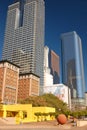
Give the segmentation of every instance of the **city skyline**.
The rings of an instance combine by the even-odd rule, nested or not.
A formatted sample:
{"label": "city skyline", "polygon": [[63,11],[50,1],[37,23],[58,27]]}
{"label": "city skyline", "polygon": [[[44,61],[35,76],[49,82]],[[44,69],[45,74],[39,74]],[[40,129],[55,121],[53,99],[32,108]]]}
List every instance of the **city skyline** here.
{"label": "city skyline", "polygon": [[[61,0],[55,0],[55,2],[47,0],[45,1],[46,9],[46,22],[45,27],[46,25],[45,34],[45,45],[46,45],[51,49],[55,51],[60,57],[61,59],[61,54],[60,49],[61,51],[60,44],[60,34],[68,32],[73,31],[75,30],[81,38],[82,39],[83,55],[84,61],[85,75],[86,85],[87,85],[86,75],[87,71],[87,62],[86,57],[87,51],[86,53],[87,47],[87,1],[85,0],[76,0],[78,1],[72,0],[74,1],[66,0],[67,1]],[[5,24],[6,16],[7,7],[8,5],[13,3],[13,0],[5,0],[7,1],[1,0],[0,3],[0,16],[1,20],[0,25],[0,39],[1,37],[0,44],[0,59],[1,57],[1,52],[3,44]],[[86,86],[86,91],[87,91],[87,87]]]}

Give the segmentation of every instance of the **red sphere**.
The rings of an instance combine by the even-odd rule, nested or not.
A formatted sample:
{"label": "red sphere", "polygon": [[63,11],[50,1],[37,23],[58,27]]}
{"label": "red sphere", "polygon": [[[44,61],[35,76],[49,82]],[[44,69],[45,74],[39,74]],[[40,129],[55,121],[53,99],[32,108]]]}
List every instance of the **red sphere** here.
{"label": "red sphere", "polygon": [[67,118],[66,117],[64,114],[60,114],[57,118],[58,123],[62,124],[62,125],[66,123],[67,122]]}

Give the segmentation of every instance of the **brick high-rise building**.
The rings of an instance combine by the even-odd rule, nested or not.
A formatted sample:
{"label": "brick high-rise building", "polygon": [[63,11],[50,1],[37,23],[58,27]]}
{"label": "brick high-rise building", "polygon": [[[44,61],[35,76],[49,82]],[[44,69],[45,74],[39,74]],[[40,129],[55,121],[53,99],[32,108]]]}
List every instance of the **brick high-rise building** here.
{"label": "brick high-rise building", "polygon": [[51,74],[53,75],[53,84],[58,84],[60,81],[60,69],[59,65],[60,67],[59,62],[59,56],[52,50],[50,50],[49,53],[49,66],[51,70]]}
{"label": "brick high-rise building", "polygon": [[17,99],[18,85],[19,71],[19,67],[10,62],[6,60],[2,61],[0,61],[0,102],[3,103],[8,104],[12,104],[17,103]]}
{"label": "brick high-rise building", "polygon": [[39,94],[40,80],[40,78],[36,75],[32,73],[26,73],[24,74],[20,74],[19,79],[18,95],[18,100],[23,99],[25,99],[29,97],[30,96],[38,96]]}

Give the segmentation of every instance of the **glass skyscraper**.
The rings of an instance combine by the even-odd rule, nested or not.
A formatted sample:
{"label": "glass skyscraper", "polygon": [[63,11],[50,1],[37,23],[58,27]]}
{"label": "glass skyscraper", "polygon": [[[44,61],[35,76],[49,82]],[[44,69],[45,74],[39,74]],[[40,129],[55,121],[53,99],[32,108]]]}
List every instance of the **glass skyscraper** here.
{"label": "glass skyscraper", "polygon": [[78,101],[82,101],[79,99],[82,99],[84,98],[85,85],[84,76],[84,72],[83,61],[81,40],[80,38],[74,30],[73,32],[71,32],[65,33],[61,35],[61,45],[62,55],[61,53],[62,57],[62,82],[68,86],[71,90],[71,98],[74,99],[78,99],[80,100]]}
{"label": "glass skyscraper", "polygon": [[12,62],[20,66],[20,73],[28,73],[30,72],[40,76],[40,85],[43,86],[43,79],[44,59],[44,31],[45,11],[44,0],[15,0],[14,3],[15,4],[9,5],[8,9],[6,26],[5,37],[3,50],[2,59],[7,59]]}

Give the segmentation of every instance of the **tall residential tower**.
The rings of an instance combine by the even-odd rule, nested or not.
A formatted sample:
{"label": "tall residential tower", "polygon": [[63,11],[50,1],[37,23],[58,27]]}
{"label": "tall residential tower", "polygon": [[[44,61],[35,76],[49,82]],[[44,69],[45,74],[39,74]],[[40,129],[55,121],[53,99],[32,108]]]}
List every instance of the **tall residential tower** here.
{"label": "tall residential tower", "polygon": [[2,59],[7,59],[12,62],[20,66],[20,73],[33,73],[39,76],[40,78],[40,85],[43,86],[43,79],[44,59],[44,27],[45,11],[44,0],[16,0],[13,4],[8,7],[7,19],[6,26],[5,37],[3,50]]}
{"label": "tall residential tower", "polygon": [[[62,80],[63,84],[66,84],[71,90],[71,96],[73,100],[72,101],[78,102],[82,103],[84,98],[85,85],[84,78],[84,71],[83,62],[82,49],[81,40],[77,33],[74,31],[72,32],[66,33],[61,35],[62,52]],[[74,100],[75,99],[77,100]]]}

